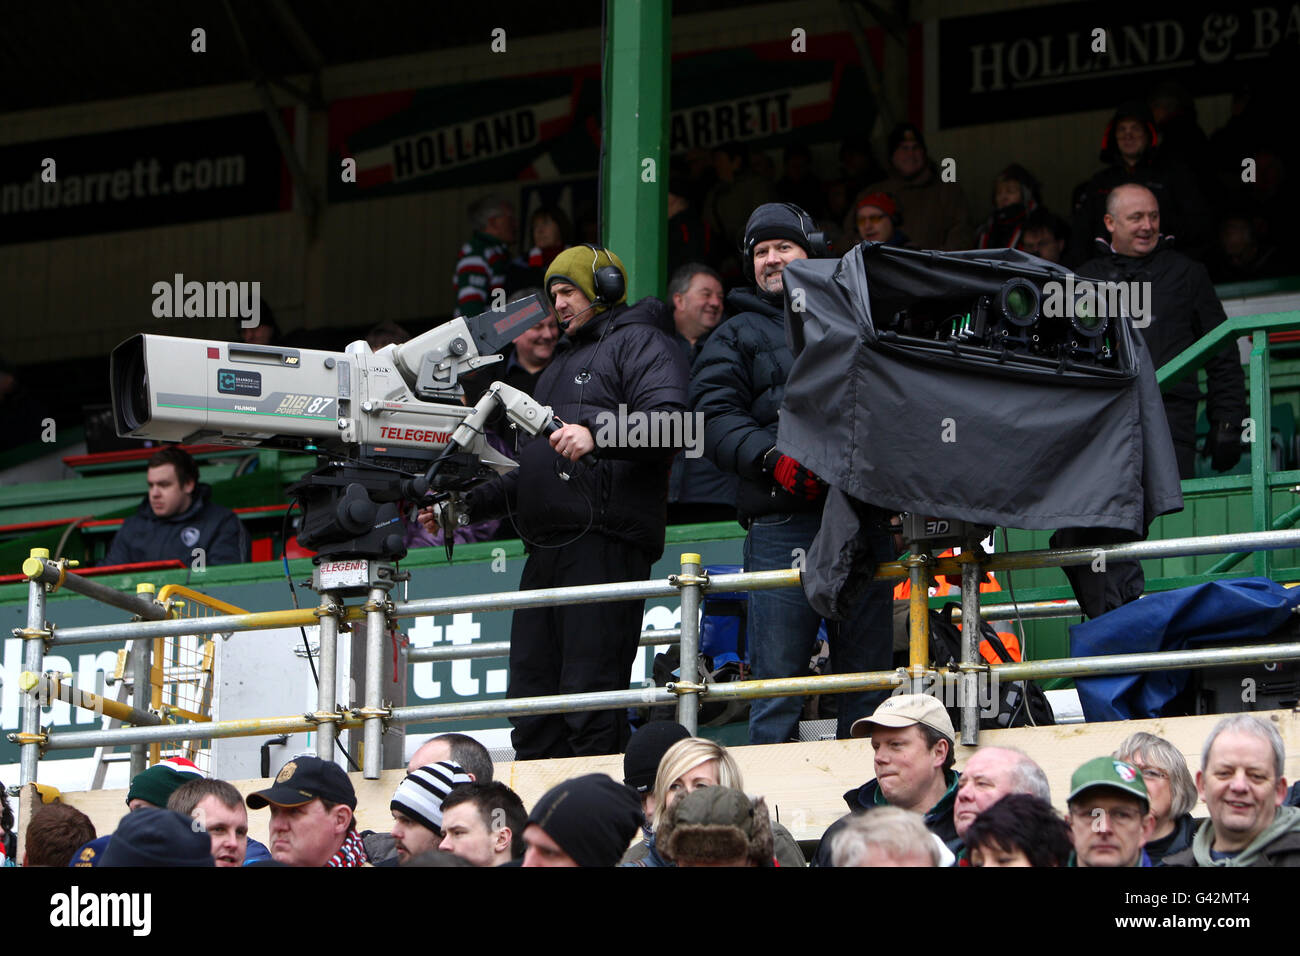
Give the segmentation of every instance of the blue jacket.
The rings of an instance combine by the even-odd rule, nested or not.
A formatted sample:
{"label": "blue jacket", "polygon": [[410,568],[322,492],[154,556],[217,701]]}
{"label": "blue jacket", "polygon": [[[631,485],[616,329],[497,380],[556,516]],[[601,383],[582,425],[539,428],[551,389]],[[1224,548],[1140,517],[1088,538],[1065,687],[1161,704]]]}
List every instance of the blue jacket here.
{"label": "blue jacket", "polygon": [[211,487],[206,484],[197,484],[189,509],[179,514],[161,518],[155,515],[146,496],[134,515],[127,519],[115,537],[102,563],[106,565],[175,559],[189,566],[194,563],[193,548],[204,548],[204,565],[240,563],[248,559],[248,541],[239,520],[230,509],[210,503]]}

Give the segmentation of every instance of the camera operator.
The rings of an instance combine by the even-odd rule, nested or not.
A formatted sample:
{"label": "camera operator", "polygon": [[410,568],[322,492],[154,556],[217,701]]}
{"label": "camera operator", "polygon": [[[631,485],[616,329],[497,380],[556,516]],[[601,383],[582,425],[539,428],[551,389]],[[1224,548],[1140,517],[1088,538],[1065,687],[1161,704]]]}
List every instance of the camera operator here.
{"label": "camera operator", "polygon": [[[527,440],[520,445],[516,470],[465,495],[458,521],[505,516],[530,551],[519,585],[522,590],[644,580],[664,547],[667,482],[671,460],[680,447],[625,447],[602,444],[593,460],[601,413],[632,415],[655,412],[685,415],[688,370],[681,352],[665,332],[673,326],[663,303],[651,297],[626,305],[626,272],[618,256],[602,248],[582,244],[560,252],[546,271],[545,288],[564,331],[552,361],[539,376],[534,397],[567,423],[548,438]],[[626,689],[639,642],[645,601],[625,601],[518,610],[512,618],[509,698]],[[511,718],[517,760],[618,753],[630,736],[624,711],[602,711]],[[424,509],[420,520],[432,531],[438,520],[437,509]]]}
{"label": "camera operator", "polygon": [[[789,569],[809,548],[820,527],[827,485],[776,447],[778,414],[794,358],[785,333],[783,271],[791,261],[829,253],[811,218],[797,206],[773,202],[755,208],[744,232],[743,260],[756,286],[732,290],[726,302],[737,314],[712,333],[694,365],[691,386],[692,410],[705,416],[705,454],[723,471],[741,476],[737,505],[742,525],[748,529],[744,552],[746,571]],[[753,591],[749,597],[749,648],[753,679],[792,677],[806,672],[821,620],[800,590],[788,589]],[[892,660],[891,597],[889,587],[874,583],[844,621],[829,624],[832,669],[838,673],[889,669]],[[801,698],[755,699],[750,710],[749,743],[757,744],[785,742],[795,737],[801,709]],[[840,694],[837,737],[848,738],[853,721],[874,711],[883,693]],[[888,531],[872,529],[869,546],[879,562],[893,559]]]}

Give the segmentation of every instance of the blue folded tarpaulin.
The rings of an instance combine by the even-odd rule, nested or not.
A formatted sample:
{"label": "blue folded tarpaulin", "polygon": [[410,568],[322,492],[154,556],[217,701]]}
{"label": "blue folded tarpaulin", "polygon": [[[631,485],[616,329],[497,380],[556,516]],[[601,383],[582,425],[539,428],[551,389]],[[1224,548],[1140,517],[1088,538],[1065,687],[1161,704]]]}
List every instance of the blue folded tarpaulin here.
{"label": "blue folded tarpaulin", "polygon": [[[1261,641],[1288,623],[1300,600],[1300,588],[1289,589],[1265,577],[1215,581],[1151,595],[1069,628],[1071,656],[1078,657],[1185,649],[1208,643]],[[1184,669],[1075,679],[1083,711],[1087,721],[1107,721],[1160,716],[1163,707],[1185,689],[1190,673]]]}

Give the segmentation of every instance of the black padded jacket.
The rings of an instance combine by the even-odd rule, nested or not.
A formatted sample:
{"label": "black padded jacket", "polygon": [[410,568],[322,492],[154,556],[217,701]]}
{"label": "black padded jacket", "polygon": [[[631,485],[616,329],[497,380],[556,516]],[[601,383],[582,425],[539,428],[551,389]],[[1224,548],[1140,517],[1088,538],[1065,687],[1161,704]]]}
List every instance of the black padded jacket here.
{"label": "black padded jacket", "polygon": [[[571,463],[557,455],[544,437],[521,440],[517,453],[519,468],[474,490],[466,496],[470,521],[510,515],[526,540],[553,546],[589,530],[627,542],[657,560],[664,548],[669,465],[683,442],[667,447],[662,440],[638,442],[639,448],[602,443],[602,429],[608,440],[617,437],[610,423],[634,413],[668,413],[685,415],[688,369],[680,348],[664,332],[673,325],[662,302],[648,297],[632,306],[617,306],[598,315],[558,343],[553,361],[540,375],[533,396],[566,423],[586,426],[597,441],[596,455]],[[661,429],[655,439],[666,437]]]}

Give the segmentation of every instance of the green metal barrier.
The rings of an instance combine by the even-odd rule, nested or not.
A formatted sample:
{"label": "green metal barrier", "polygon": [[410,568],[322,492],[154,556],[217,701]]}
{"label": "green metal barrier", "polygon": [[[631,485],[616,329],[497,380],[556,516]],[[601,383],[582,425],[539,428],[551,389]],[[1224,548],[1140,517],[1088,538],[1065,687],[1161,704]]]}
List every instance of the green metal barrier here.
{"label": "green metal barrier", "polygon": [[[1296,493],[1300,488],[1300,470],[1272,470],[1270,450],[1272,409],[1276,404],[1294,405],[1289,392],[1300,390],[1300,362],[1274,360],[1274,350],[1295,348],[1293,343],[1270,343],[1269,333],[1300,329],[1300,310],[1233,317],[1157,370],[1157,378],[1162,390],[1199,371],[1221,347],[1234,347],[1237,337],[1251,335],[1252,345],[1248,374],[1249,419],[1255,424],[1249,473],[1184,480],[1185,509],[1154,521],[1149,536],[1150,540],[1251,530],[1259,531],[1293,526],[1300,517]],[[1196,584],[1219,577],[1263,576],[1282,581],[1300,581],[1300,552],[1290,550],[1253,553],[1249,567],[1241,567],[1247,556],[1168,558],[1144,563],[1148,591],[1162,591]],[[1027,657],[1068,657],[1068,626],[1079,618],[1036,621],[1026,625]],[[1055,569],[1016,572],[1011,579],[1019,602],[1067,599],[1073,594]],[[1010,531],[1007,536],[1011,550],[1046,548],[1051,532]],[[1219,295],[1267,292],[1293,291],[1285,282],[1251,283],[1241,287],[1221,287]],[[1000,575],[1003,593],[985,595],[983,604],[1009,600],[1007,575]],[[1287,395],[1274,391],[1275,380],[1289,391]]]}

